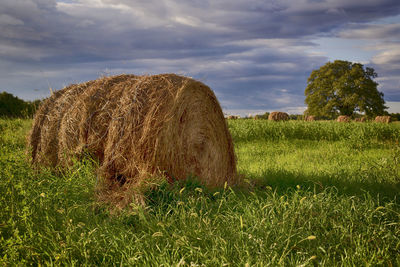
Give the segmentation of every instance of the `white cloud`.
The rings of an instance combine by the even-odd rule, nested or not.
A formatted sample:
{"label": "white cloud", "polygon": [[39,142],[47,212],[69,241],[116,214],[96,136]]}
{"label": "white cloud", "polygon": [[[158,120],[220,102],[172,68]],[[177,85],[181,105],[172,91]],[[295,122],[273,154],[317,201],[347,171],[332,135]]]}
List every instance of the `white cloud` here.
{"label": "white cloud", "polygon": [[172,18],[175,22],[185,25],[187,25],[193,27],[200,27],[201,25],[201,21],[198,19],[194,17],[188,16],[177,16]]}
{"label": "white cloud", "polygon": [[400,113],[400,102],[397,102],[387,101],[386,104],[388,107],[388,112],[391,113]]}
{"label": "white cloud", "polygon": [[376,39],[380,40],[384,39],[387,40],[394,39],[398,40],[400,37],[400,24],[382,24],[378,25],[370,24],[365,25],[361,24],[359,25],[354,25],[355,28],[343,31],[339,33],[339,37],[350,39],[369,39],[376,40]]}
{"label": "white cloud", "polygon": [[377,55],[372,58],[373,63],[378,64],[388,64],[393,65],[391,64],[398,65],[400,68],[400,43],[396,43],[392,44],[384,44],[376,47],[379,52]]}

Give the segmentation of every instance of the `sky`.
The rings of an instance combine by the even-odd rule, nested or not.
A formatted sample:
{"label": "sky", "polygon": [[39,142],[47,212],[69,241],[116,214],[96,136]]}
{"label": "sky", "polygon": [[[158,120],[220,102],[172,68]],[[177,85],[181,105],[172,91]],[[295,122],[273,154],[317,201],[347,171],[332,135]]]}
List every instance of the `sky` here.
{"label": "sky", "polygon": [[95,79],[101,76],[128,73],[140,75],[146,74],[175,73],[191,77],[210,86],[218,98],[225,113],[243,116],[273,111],[283,111],[293,114],[301,114],[305,109],[304,92],[309,74],[329,61],[344,60],[361,63],[376,70],[377,74],[378,90],[382,92],[390,112],[400,112],[400,0],[182,0],[0,0],[0,91],[6,91],[26,100],[40,99],[50,95],[50,88],[57,90],[71,84]]}

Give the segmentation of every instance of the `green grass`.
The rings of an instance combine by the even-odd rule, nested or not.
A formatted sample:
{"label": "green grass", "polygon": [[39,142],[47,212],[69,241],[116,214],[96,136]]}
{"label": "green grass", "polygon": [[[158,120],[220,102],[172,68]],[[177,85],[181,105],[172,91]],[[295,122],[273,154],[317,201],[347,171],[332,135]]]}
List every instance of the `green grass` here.
{"label": "green grass", "polygon": [[238,169],[246,178],[250,188],[225,188],[211,193],[193,181],[172,186],[162,184],[148,195],[148,205],[144,207],[134,206],[118,215],[110,215],[106,207],[96,202],[94,189],[96,181],[95,164],[89,159],[78,162],[64,174],[57,174],[49,170],[33,171],[25,159],[25,135],[31,124],[30,120],[10,120],[0,119],[0,264],[5,265],[118,265],[167,265],[246,266],[246,264],[260,266],[275,265],[290,266],[378,265],[393,266],[400,265],[400,166],[399,125],[368,124],[321,122],[301,122],[271,123],[267,121],[238,120],[229,122],[238,159]]}
{"label": "green grass", "polygon": [[338,123],[335,121],[316,121],[311,123],[303,121],[274,122],[263,120],[229,120],[231,134],[237,142],[243,141],[264,140],[283,140],[287,139],[292,140],[313,140],[318,141],[322,140],[331,141],[351,141],[363,144],[382,141],[398,143],[400,140],[400,124],[396,123],[389,124],[375,123]]}

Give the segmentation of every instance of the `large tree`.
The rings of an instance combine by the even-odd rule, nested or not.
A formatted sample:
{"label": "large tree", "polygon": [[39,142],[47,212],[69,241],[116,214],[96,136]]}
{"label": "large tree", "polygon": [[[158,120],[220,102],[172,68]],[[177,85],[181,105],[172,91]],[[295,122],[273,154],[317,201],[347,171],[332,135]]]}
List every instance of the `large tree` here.
{"label": "large tree", "polygon": [[373,116],[383,114],[386,108],[385,103],[383,98],[383,94],[377,90],[378,83],[372,80],[378,76],[373,68],[365,67],[359,63],[355,63],[339,60],[336,61],[327,63],[319,69],[313,71],[308,79],[305,91],[305,102],[308,106],[306,113],[310,115],[333,117],[340,115],[346,115],[351,116],[355,112],[364,113],[368,116]]}

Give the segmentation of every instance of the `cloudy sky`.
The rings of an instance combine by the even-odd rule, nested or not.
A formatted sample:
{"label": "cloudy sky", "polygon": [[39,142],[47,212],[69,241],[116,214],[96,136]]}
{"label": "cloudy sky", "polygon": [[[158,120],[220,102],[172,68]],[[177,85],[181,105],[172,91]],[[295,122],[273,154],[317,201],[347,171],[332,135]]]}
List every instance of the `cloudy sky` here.
{"label": "cloudy sky", "polygon": [[205,83],[213,89],[226,113],[243,115],[278,110],[300,114],[304,109],[304,91],[307,79],[311,72],[328,62],[337,59],[359,62],[375,69],[378,74],[379,90],[383,92],[390,112],[400,112],[400,0],[394,0],[73,0],[0,0],[0,91],[6,91],[26,100],[31,100],[48,96],[49,88],[60,89],[69,84],[95,79],[102,75],[110,75],[124,73],[142,74],[175,73],[192,77]]}

